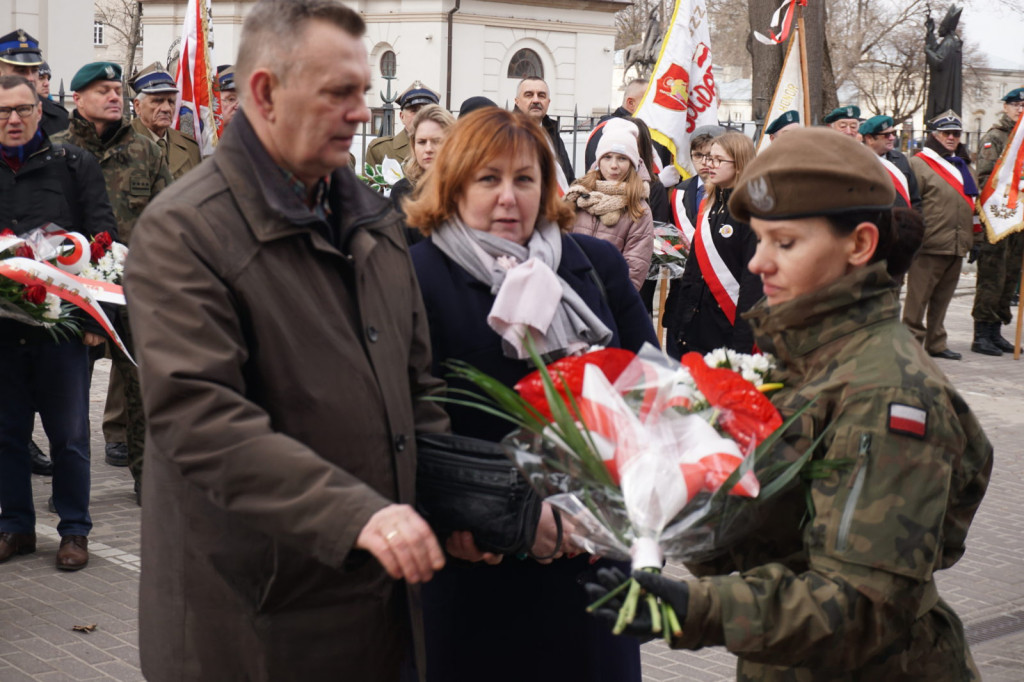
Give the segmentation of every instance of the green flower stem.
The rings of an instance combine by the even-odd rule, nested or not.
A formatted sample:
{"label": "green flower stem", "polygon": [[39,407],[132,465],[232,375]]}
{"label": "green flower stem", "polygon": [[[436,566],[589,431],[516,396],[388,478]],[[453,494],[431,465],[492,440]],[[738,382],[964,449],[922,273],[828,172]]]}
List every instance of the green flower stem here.
{"label": "green flower stem", "polygon": [[652,632],[656,634],[662,632],[662,611],[659,607],[658,601],[653,594],[647,593],[646,598],[647,604],[651,614]]}
{"label": "green flower stem", "polygon": [[625,590],[629,587],[632,580],[624,582],[588,606],[586,610],[588,613],[592,613]]}
{"label": "green flower stem", "polygon": [[665,628],[667,640],[671,643],[671,637],[680,637],[684,634],[677,615],[671,605],[665,604],[667,610],[666,615],[666,623]]}
{"label": "green flower stem", "polygon": [[629,588],[627,595],[622,606],[619,611],[619,615],[612,632],[617,635],[622,633],[629,624],[634,620],[641,591],[641,586],[633,579],[628,580]]}

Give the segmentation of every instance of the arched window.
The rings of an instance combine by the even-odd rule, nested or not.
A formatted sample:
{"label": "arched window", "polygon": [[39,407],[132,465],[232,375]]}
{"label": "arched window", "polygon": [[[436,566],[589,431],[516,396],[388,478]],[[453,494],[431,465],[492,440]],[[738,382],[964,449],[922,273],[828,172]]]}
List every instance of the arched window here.
{"label": "arched window", "polygon": [[386,50],[381,56],[380,61],[380,72],[383,77],[395,77],[396,73],[396,56],[394,52],[390,50]]}
{"label": "arched window", "polygon": [[539,78],[543,79],[544,75],[542,63],[538,54],[532,50],[524,48],[516,52],[511,59],[508,70],[508,77],[513,79],[532,78]]}

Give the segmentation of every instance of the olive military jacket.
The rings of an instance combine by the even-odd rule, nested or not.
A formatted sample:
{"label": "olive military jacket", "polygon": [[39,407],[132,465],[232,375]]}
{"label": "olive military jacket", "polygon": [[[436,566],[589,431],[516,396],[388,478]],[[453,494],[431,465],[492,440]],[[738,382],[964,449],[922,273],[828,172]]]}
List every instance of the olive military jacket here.
{"label": "olive military jacket", "polygon": [[128,124],[121,122],[113,132],[109,131],[101,138],[96,131],[95,125],[79,116],[76,112],[67,131],[54,137],[54,141],[67,140],[93,154],[99,162],[103,173],[118,229],[119,240],[129,246],[133,226],[142,212],[154,196],[174,181],[159,148],[148,136],[140,134]]}
{"label": "olive military jacket", "polygon": [[375,166],[380,165],[386,156],[396,160],[402,164],[412,152],[408,132],[404,129],[391,137],[380,137],[371,142],[366,151],[365,162]]}
{"label": "olive military jacket", "polygon": [[414,503],[417,432],[448,430],[448,418],[436,403],[418,400],[444,386],[431,376],[429,330],[399,215],[346,168],[334,171],[327,194],[332,218],[323,221],[304,205],[240,112],[227,129],[216,154],[158,198],[141,217],[125,276],[147,422],[140,595],[140,651],[143,674],[152,682],[276,682],[280,680],[397,682],[399,664],[408,651],[408,623],[418,624],[418,612],[402,595],[412,588],[391,579],[375,558],[353,546],[370,516],[393,502]]}
{"label": "olive military jacket", "polygon": [[690,606],[677,647],[724,645],[739,657],[740,680],[834,681],[839,680],[972,680],[976,674],[957,617],[937,596],[933,572],[953,565],[963,555],[967,530],[985,492],[992,468],[992,447],[968,406],[899,320],[896,292],[882,263],[856,271],[821,290],[768,309],[763,300],[748,313],[759,348],[778,357],[777,379],[786,385],[771,399],[785,418],[812,400],[778,457],[797,458],[822,433],[826,434],[814,457],[842,464],[834,473],[809,485],[814,514],[801,525],[809,509],[802,484],[759,517],[748,536],[716,565],[693,566],[696,573],[717,575],[690,582]]}
{"label": "olive military jacket", "polygon": [[981,141],[981,145],[976,163],[976,173],[979,187],[979,191],[983,189],[996,163],[1003,152],[1014,127],[1014,123],[1005,112],[1000,114],[997,120],[990,129],[986,132]]}
{"label": "olive military jacket", "polygon": [[[202,158],[198,144],[188,136],[172,128],[167,131],[168,149],[165,158],[170,172],[174,180],[178,180],[187,172],[201,163]],[[134,130],[141,135],[146,136],[155,141],[151,133],[145,126],[140,118],[136,117],[131,124]]]}

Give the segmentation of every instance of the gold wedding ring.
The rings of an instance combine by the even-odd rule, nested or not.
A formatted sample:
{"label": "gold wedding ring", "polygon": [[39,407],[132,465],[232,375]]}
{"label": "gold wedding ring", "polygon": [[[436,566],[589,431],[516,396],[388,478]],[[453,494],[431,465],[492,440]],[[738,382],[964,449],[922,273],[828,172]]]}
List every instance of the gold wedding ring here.
{"label": "gold wedding ring", "polygon": [[393,538],[399,534],[398,530],[392,530],[384,536],[385,541],[390,543],[390,542]]}

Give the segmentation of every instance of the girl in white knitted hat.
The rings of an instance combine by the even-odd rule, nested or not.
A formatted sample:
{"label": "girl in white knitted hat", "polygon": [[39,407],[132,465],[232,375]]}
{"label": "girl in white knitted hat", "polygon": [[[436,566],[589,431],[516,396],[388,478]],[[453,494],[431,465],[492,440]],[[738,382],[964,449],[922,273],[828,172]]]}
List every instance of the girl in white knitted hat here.
{"label": "girl in white knitted hat", "polygon": [[570,187],[565,199],[575,204],[577,209],[573,232],[589,235],[611,242],[619,249],[628,263],[631,282],[639,290],[647,276],[653,252],[653,222],[648,202],[650,174],[640,158],[637,141],[639,133],[637,126],[629,121],[613,118],[606,123],[597,150],[597,159],[587,174]]}

